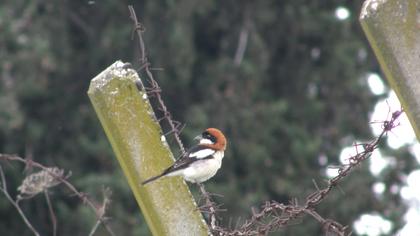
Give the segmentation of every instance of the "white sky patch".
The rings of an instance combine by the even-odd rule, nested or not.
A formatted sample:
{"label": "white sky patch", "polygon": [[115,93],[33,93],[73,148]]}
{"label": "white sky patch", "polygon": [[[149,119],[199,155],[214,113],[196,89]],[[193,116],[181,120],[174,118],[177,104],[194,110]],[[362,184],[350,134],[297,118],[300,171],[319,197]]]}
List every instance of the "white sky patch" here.
{"label": "white sky patch", "polygon": [[332,178],[338,175],[338,168],[328,167],[326,169],[326,175],[328,178]]}
{"label": "white sky patch", "polygon": [[375,194],[379,195],[383,194],[384,190],[385,192],[386,187],[384,183],[382,182],[378,182],[374,184],[373,187],[372,187]]}
{"label": "white sky patch", "polygon": [[337,19],[342,21],[348,19],[350,15],[350,11],[345,7],[339,6],[341,7],[337,7],[335,11],[335,15]]}
{"label": "white sky patch", "polygon": [[[356,154],[364,151],[364,148],[360,145],[356,146],[352,146],[346,147],[342,149],[339,158],[341,163],[344,164],[348,164],[349,160],[349,158],[356,155]],[[355,142],[358,143],[360,142]]]}
{"label": "white sky patch", "polygon": [[419,183],[420,177],[420,170],[415,170],[408,175],[406,182],[407,182],[407,186],[404,186],[401,190],[401,197],[407,200],[417,202],[417,203],[420,208],[420,187]]}
{"label": "white sky patch", "polygon": [[374,95],[381,95],[385,93],[385,85],[383,81],[380,76],[376,73],[368,73],[367,78],[368,85],[371,91]]}
{"label": "white sky patch", "polygon": [[384,169],[390,164],[389,160],[388,160],[382,156],[382,155],[378,149],[376,149],[372,154],[372,155],[370,158],[370,169],[371,173],[375,176],[378,176],[382,171]]}
{"label": "white sky patch", "polygon": [[417,160],[417,161],[420,165],[420,145],[417,141],[415,144],[410,147],[410,150],[411,154],[415,156]]}
{"label": "white sky patch", "polygon": [[392,225],[393,224],[389,221],[376,214],[364,214],[354,223],[354,227],[357,234],[362,235],[375,236],[379,236],[384,234],[388,234],[390,232]]}
{"label": "white sky patch", "polygon": [[420,222],[420,211],[413,208],[410,208],[404,216],[404,218],[407,223],[396,235],[403,236],[409,236],[416,235],[420,230],[420,224],[417,222]]}
{"label": "white sky patch", "polygon": [[406,200],[410,200],[413,196],[413,191],[407,186],[405,186],[401,188],[400,194],[402,198]]}

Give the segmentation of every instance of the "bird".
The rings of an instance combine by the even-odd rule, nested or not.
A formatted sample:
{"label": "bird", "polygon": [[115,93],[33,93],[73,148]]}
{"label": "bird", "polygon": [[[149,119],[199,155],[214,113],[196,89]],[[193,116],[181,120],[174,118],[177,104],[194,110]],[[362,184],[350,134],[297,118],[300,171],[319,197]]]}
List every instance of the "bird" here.
{"label": "bird", "polygon": [[186,181],[194,183],[201,183],[213,177],[220,168],[222,164],[222,160],[227,146],[227,141],[223,133],[218,128],[208,128],[193,140],[198,140],[198,144],[188,149],[180,158],[175,161],[175,163],[166,169],[160,174],[150,178],[142,182],[143,186],[162,177],[167,176],[182,176]]}

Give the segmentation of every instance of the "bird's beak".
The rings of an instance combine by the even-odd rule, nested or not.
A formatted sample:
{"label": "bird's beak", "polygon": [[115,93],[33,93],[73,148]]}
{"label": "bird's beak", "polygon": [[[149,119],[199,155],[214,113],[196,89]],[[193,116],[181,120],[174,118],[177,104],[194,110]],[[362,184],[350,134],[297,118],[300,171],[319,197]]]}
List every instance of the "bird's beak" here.
{"label": "bird's beak", "polygon": [[199,141],[203,139],[203,136],[201,135],[199,135],[195,137],[194,140],[195,140]]}

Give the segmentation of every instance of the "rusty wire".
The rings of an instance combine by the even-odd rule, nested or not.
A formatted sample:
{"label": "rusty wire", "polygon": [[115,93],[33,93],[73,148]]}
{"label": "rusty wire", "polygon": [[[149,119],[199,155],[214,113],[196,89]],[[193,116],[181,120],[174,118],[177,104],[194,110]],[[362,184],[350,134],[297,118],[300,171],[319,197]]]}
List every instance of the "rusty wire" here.
{"label": "rusty wire", "polygon": [[[289,204],[285,204],[274,201],[268,201],[262,205],[259,212],[253,211],[250,219],[246,220],[244,224],[233,230],[228,230],[224,228],[218,228],[216,233],[223,236],[246,235],[265,235],[286,226],[290,225],[293,221],[306,215],[311,216],[321,224],[322,228],[326,235],[347,236],[351,234],[349,227],[343,225],[338,222],[331,219],[326,219],[317,213],[316,208],[331,192],[347,176],[359,165],[371,156],[374,150],[378,148],[380,143],[390,130],[399,125],[398,119],[403,112],[402,109],[392,113],[391,117],[382,122],[382,132],[376,138],[369,142],[356,144],[354,146],[357,153],[348,159],[348,163],[342,165],[338,167],[338,175],[328,180],[326,188],[320,189],[316,186],[317,190],[307,196],[304,204],[300,205],[296,200],[292,200]],[[363,147],[363,151],[359,151],[359,146]]]}
{"label": "rusty wire", "polygon": [[[128,7],[131,19],[133,23],[133,34],[136,33],[138,41],[139,51],[140,59],[139,57],[140,69],[138,70],[144,70],[147,75],[147,80],[151,87],[146,87],[143,85],[141,85],[149,94],[157,100],[158,105],[156,109],[163,113],[162,117],[156,119],[160,122],[165,120],[171,129],[163,134],[166,136],[172,134],[176,141],[181,153],[185,152],[184,146],[180,138],[180,134],[185,126],[181,122],[174,120],[172,116],[164,102],[161,96],[162,90],[157,82],[154,78],[151,72],[151,65],[146,55],[146,49],[143,38],[143,34],[145,31],[145,27],[139,22],[134,9],[130,4]],[[205,204],[201,208],[202,212],[207,214],[210,220],[210,224],[209,225],[211,230],[214,231],[219,227],[217,224],[216,212],[218,211],[218,207],[211,198],[211,194],[206,191],[203,184],[198,184],[202,196],[205,200]]]}

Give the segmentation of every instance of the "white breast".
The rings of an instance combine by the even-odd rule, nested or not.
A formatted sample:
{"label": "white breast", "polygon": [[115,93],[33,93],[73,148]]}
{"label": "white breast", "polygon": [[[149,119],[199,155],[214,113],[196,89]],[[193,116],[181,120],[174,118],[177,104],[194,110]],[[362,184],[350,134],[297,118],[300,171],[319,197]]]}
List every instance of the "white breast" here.
{"label": "white breast", "polygon": [[213,154],[213,158],[209,159],[205,159],[197,161],[192,164],[182,172],[183,176],[187,181],[195,183],[199,182],[203,182],[214,176],[217,172],[218,170],[221,166],[224,153],[223,151],[218,151]]}

